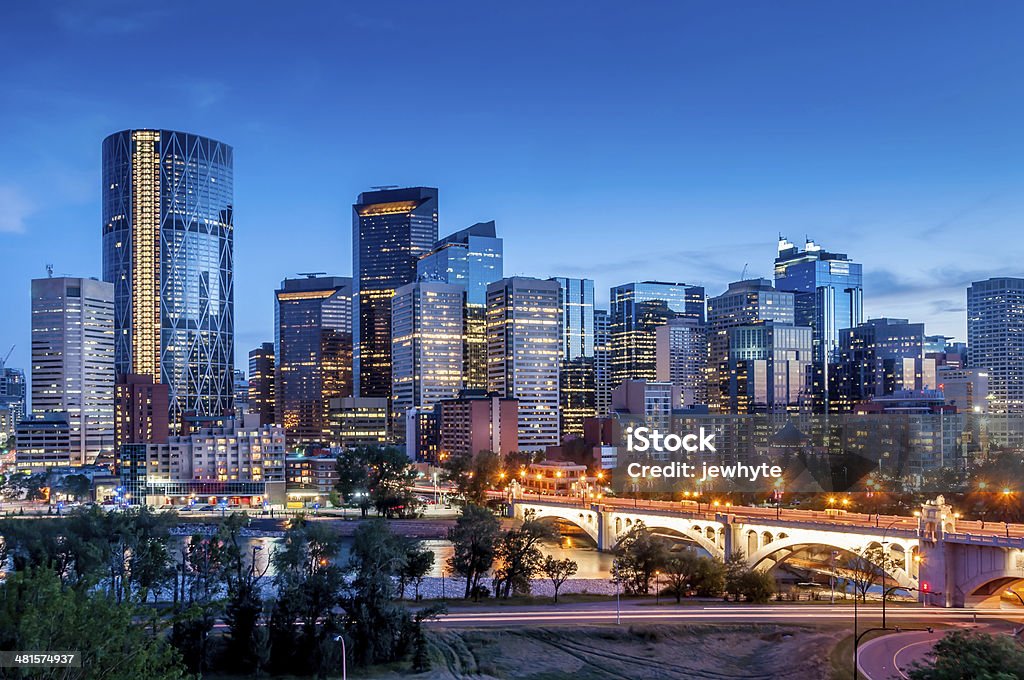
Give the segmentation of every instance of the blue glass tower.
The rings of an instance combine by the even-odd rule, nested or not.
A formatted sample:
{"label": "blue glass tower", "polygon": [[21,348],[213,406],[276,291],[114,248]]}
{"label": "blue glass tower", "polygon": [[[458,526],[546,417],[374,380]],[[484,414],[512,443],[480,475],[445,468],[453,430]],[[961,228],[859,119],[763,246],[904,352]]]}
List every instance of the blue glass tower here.
{"label": "blue glass tower", "polygon": [[169,386],[171,432],[177,432],[183,414],[222,415],[233,409],[233,148],[215,140],[183,132],[141,129],[120,131],[104,139],[102,150],[103,279],[114,284],[115,365],[117,373],[146,375]]}
{"label": "blue glass tower", "polygon": [[863,321],[863,299],[862,264],[854,263],[846,254],[828,252],[809,239],[802,250],[784,238],[780,238],[775,266],[775,281],[777,290],[795,292],[795,324],[799,326],[811,326],[813,330],[813,347],[812,351],[813,373],[812,393],[815,411],[822,412],[829,410],[829,365],[839,360],[840,331],[858,326]]}

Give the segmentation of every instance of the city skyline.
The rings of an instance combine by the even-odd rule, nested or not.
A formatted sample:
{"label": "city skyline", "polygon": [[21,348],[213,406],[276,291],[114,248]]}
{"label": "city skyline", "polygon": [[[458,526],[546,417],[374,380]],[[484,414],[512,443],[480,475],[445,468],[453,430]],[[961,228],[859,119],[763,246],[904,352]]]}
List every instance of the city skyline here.
{"label": "city skyline", "polygon": [[[235,202],[238,207],[235,366],[246,366],[246,352],[273,337],[273,290],[282,278],[313,269],[351,276],[350,205],[375,183],[439,187],[439,234],[493,218],[506,244],[506,275],[593,277],[598,306],[606,306],[609,287],[642,280],[686,281],[716,295],[738,278],[769,277],[778,233],[799,244],[805,235],[864,264],[865,317],[898,317],[926,323],[928,332],[966,339],[966,286],[975,279],[1020,275],[1012,250],[993,247],[1012,238],[1022,212],[1018,152],[1024,140],[1013,124],[1023,104],[1013,73],[1019,56],[1010,32],[1022,9],[1006,5],[983,13],[922,4],[889,8],[885,25],[805,3],[776,8],[654,8],[642,19],[649,34],[627,31],[639,18],[611,5],[579,22],[573,7],[545,8],[546,24],[525,52],[517,40],[542,10],[527,6],[485,18],[455,6],[430,9],[402,5],[403,22],[386,9],[342,10],[334,18],[344,39],[331,41],[314,26],[306,45],[288,58],[262,56],[239,41],[235,54],[213,65],[187,54],[173,76],[154,75],[158,86],[148,102],[119,94],[104,71],[116,48],[94,44],[115,35],[122,47],[138,44],[155,25],[177,21],[163,5],[137,9],[115,3],[96,9],[15,7],[8,26],[17,29],[4,44],[6,90],[0,94],[0,141],[7,152],[0,161],[0,250],[6,253],[8,292],[0,302],[3,351],[17,344],[7,366],[29,365],[29,282],[53,262],[57,274],[100,278],[99,143],[118,129],[164,126],[218,138],[238,150]],[[429,26],[431,51],[415,53],[438,75],[408,86],[431,105],[410,113],[352,112],[350,96],[333,95],[315,108],[323,88],[359,84],[376,96],[415,54],[405,43],[412,25]],[[962,35],[995,34],[950,57],[944,50]],[[310,140],[306,132],[342,114],[338,134]],[[246,28],[267,29],[272,17],[256,11],[243,17]],[[827,42],[812,27],[839,18],[845,23]],[[132,77],[157,63],[142,55],[119,76]],[[40,52],[43,32],[62,36],[55,55]],[[464,60],[462,51],[487,45],[487,59]],[[294,32],[304,19],[298,10],[278,28]],[[418,126],[425,132],[411,151],[404,133]],[[621,49],[604,50],[621,23]],[[872,54],[847,54],[851,47],[869,42]],[[282,227],[305,238],[275,239]],[[563,67],[556,76],[543,73],[550,61]],[[268,93],[288,102],[267,107]],[[375,40],[388,48],[362,53]],[[468,167],[449,158],[474,158]]]}

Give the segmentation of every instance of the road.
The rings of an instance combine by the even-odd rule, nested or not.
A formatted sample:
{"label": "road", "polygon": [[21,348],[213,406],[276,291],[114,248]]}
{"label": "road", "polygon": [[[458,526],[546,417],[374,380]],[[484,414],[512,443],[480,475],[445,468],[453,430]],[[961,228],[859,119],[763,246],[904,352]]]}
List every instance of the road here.
{"label": "road", "polygon": [[[854,610],[852,606],[810,605],[769,605],[689,604],[678,606],[673,603],[656,606],[650,600],[622,602],[618,616],[622,623],[768,622],[802,624],[825,623],[843,623],[853,627]],[[615,602],[600,601],[517,607],[485,605],[478,607],[451,605],[449,613],[435,621],[431,625],[453,628],[504,627],[526,627],[542,625],[614,624],[617,619]],[[945,623],[1000,622],[1019,619],[1020,613],[1012,610],[990,609],[980,610],[909,607],[887,607],[887,617],[893,626],[924,626]],[[859,608],[860,627],[876,626],[881,615],[881,607],[873,605]]]}
{"label": "road", "polygon": [[942,636],[942,632],[914,631],[884,635],[862,644],[858,654],[858,667],[863,677],[869,680],[902,680],[910,677],[905,672],[912,663],[924,660],[934,645]]}

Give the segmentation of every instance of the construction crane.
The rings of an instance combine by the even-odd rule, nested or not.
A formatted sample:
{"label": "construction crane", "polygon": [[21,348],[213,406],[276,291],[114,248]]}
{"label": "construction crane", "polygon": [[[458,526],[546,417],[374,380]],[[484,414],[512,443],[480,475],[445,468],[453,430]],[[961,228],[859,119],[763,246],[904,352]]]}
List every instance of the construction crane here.
{"label": "construction crane", "polygon": [[13,352],[16,346],[17,345],[12,345],[12,346],[2,360],[0,360],[0,367],[3,367]]}
{"label": "construction crane", "polygon": [[750,263],[745,263],[741,273],[740,280],[742,281],[746,279],[747,269],[748,271],[748,264]]}

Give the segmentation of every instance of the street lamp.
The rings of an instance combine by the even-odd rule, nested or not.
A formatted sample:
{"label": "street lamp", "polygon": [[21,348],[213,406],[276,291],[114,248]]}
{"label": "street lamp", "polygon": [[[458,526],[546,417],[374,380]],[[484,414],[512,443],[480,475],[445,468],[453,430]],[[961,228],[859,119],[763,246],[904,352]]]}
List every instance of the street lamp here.
{"label": "street lamp", "polygon": [[892,526],[900,521],[898,518],[889,523],[882,532],[882,540],[881,544],[882,548],[881,554],[882,588],[882,628],[886,629],[886,603],[887,599],[886,582],[886,542],[887,533]]}
{"label": "street lamp", "polygon": [[660,571],[655,571],[656,581],[656,606],[660,604]]}
{"label": "street lamp", "polygon": [[342,650],[342,680],[347,680],[347,668],[346,657],[347,655],[345,643],[343,636],[337,635],[333,637],[335,642],[340,642]]}

